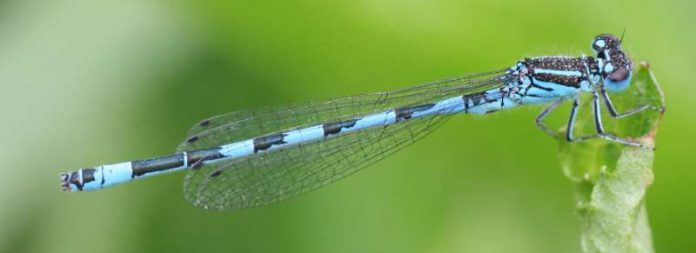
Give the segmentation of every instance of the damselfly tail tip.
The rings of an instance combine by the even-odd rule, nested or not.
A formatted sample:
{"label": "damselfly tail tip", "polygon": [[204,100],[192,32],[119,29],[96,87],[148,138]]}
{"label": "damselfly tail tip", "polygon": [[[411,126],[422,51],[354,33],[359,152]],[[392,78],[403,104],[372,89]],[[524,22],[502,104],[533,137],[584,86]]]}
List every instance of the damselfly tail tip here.
{"label": "damselfly tail tip", "polygon": [[60,174],[60,179],[62,191],[68,192],[72,190],[70,186],[70,177],[71,173],[67,172],[65,172]]}

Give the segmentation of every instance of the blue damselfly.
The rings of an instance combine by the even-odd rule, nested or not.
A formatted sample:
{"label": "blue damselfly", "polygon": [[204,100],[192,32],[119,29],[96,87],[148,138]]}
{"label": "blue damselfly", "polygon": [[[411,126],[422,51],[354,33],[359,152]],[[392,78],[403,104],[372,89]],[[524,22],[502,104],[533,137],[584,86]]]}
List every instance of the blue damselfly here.
{"label": "blue damselfly", "polygon": [[[550,56],[521,59],[512,67],[490,72],[470,74],[390,92],[352,96],[278,108],[237,112],[210,117],[193,126],[186,139],[178,148],[178,153],[162,157],[87,168],[61,174],[61,184],[65,191],[90,191],[162,173],[185,170],[189,171],[184,184],[185,197],[193,204],[207,209],[224,210],[263,205],[282,200],[333,182],[385,157],[421,138],[441,124],[446,117],[457,113],[484,114],[528,104],[549,104],[536,119],[536,124],[552,137],[559,134],[544,125],[544,118],[564,101],[572,101],[572,106],[565,136],[568,141],[575,142],[593,138],[602,138],[625,145],[640,146],[638,142],[609,133],[604,130],[600,112],[601,100],[613,118],[621,118],[649,109],[659,111],[663,108],[645,104],[621,113],[614,106],[608,92],[622,92],[631,82],[633,64],[621,47],[621,40],[613,35],[600,34],[592,42],[593,56],[568,57],[564,56]],[[591,93],[596,134],[575,137],[573,130],[579,104],[579,94]]]}

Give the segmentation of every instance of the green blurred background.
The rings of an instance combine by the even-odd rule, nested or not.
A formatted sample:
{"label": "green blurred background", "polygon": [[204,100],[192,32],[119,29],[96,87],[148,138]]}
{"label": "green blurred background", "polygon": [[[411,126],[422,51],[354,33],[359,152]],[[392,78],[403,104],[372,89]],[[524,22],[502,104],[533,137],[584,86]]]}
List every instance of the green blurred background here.
{"label": "green blurred background", "polygon": [[655,182],[646,199],[657,252],[696,252],[696,194],[693,149],[696,138],[692,75],[696,69],[695,1],[395,1],[158,1],[0,0],[0,163],[0,252],[507,252],[579,252],[579,229],[572,186],[559,168],[556,142],[534,127],[533,120],[540,108],[520,109],[484,117],[458,116],[419,143],[342,181],[279,204],[233,212],[206,212],[189,205],[181,195],[182,174],[173,174],[92,193],[62,193],[58,185],[59,171],[172,153],[190,125],[207,116],[236,110],[392,89],[460,74],[507,67],[523,56],[590,53],[589,42],[599,32],[621,33],[626,28],[625,47],[635,59],[649,60],[667,95],[668,110],[659,133],[655,165]]}

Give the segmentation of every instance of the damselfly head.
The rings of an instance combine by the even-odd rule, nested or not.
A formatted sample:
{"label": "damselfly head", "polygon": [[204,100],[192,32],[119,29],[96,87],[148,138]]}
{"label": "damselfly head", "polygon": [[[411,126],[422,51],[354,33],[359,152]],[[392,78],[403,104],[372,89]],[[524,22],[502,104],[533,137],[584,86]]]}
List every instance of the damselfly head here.
{"label": "damselfly head", "polygon": [[592,47],[595,52],[600,74],[601,74],[604,86],[607,90],[614,91],[621,91],[628,87],[631,80],[632,72],[632,62],[621,47],[621,40],[613,35],[609,34],[600,34],[593,39]]}

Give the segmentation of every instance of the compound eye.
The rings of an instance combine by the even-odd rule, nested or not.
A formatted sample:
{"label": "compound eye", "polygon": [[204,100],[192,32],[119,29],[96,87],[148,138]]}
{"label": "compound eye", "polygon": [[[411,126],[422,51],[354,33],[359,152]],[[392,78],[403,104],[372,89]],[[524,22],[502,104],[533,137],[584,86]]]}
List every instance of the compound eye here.
{"label": "compound eye", "polygon": [[609,80],[613,82],[618,82],[626,80],[630,75],[630,71],[629,71],[625,68],[619,68],[611,73],[608,77]]}
{"label": "compound eye", "polygon": [[618,68],[612,72],[606,77],[604,82],[607,89],[611,91],[621,91],[627,88],[630,83],[631,79],[631,73],[629,69],[625,68]]}

